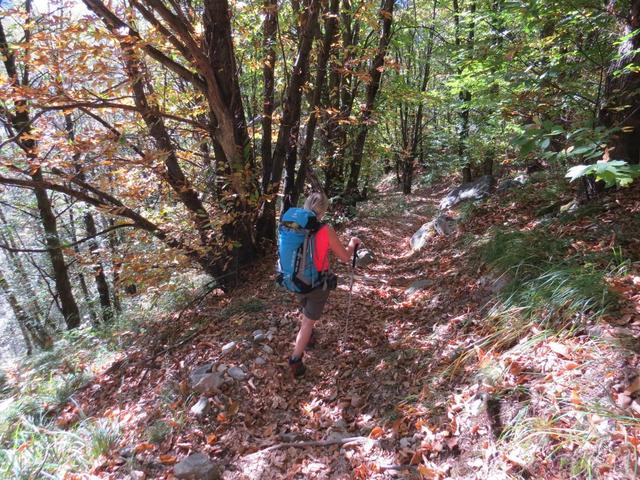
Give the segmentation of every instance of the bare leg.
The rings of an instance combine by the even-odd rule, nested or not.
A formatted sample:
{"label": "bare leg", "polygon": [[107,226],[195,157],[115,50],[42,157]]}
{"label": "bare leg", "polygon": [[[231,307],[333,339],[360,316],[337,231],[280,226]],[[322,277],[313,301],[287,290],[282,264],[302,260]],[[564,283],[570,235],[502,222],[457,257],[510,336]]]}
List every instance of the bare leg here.
{"label": "bare leg", "polygon": [[298,333],[294,350],[293,354],[293,358],[301,358],[305,348],[311,336],[315,321],[308,318],[302,313],[302,321],[300,329]]}

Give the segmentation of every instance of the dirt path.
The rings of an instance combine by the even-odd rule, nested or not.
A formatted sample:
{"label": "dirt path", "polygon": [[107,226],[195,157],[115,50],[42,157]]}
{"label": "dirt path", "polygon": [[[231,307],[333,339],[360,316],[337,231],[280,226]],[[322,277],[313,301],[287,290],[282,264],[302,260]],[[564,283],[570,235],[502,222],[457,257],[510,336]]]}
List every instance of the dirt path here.
{"label": "dirt path", "polygon": [[[264,377],[256,381],[257,396],[247,406],[247,410],[258,412],[247,432],[254,440],[245,442],[249,449],[282,441],[317,440],[363,435],[379,439],[375,444],[361,444],[350,447],[328,446],[272,451],[255,462],[256,455],[231,461],[237,472],[228,471],[224,478],[349,478],[356,473],[371,475],[378,470],[379,477],[410,476],[416,469],[384,469],[390,466],[409,465],[412,453],[408,439],[415,431],[414,421],[426,413],[419,400],[434,396],[428,389],[431,382],[429,372],[446,351],[431,338],[434,326],[440,324],[444,329],[450,318],[459,316],[471,308],[468,302],[454,302],[459,274],[451,262],[451,239],[436,239],[418,254],[411,252],[408,239],[422,224],[430,219],[440,192],[433,192],[432,196],[414,196],[408,200],[397,193],[386,194],[361,207],[358,224],[344,229],[343,236],[358,235],[376,255],[376,261],[367,268],[357,271],[348,330],[345,331],[348,300],[348,268],[335,266],[343,282],[331,298],[318,328],[321,338],[318,347],[304,356],[309,371],[302,381],[292,382],[288,377],[286,364],[282,361],[290,350],[296,333],[295,306],[287,294],[265,287],[270,293],[264,299],[268,305],[283,303],[280,308],[271,308],[267,315],[271,322],[258,325],[262,329],[277,324],[278,329],[271,345],[280,361],[276,368],[265,367]],[[404,292],[415,280],[431,280],[430,287],[410,297]],[[280,326],[282,317],[292,319]],[[431,411],[428,416],[435,418],[439,412]],[[377,438],[381,429],[389,433]]]}

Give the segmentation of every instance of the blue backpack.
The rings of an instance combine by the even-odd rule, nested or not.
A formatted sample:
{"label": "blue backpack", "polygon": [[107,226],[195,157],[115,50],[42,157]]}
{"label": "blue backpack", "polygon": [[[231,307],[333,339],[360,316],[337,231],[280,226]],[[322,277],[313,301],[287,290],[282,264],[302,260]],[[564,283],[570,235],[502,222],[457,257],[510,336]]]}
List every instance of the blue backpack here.
{"label": "blue backpack", "polygon": [[279,257],[277,282],[290,291],[297,293],[307,293],[317,288],[325,286],[325,275],[316,269],[313,259],[313,253],[315,249],[314,237],[323,224],[319,222],[314,211],[299,208],[290,208],[282,215],[278,231],[278,245]]}

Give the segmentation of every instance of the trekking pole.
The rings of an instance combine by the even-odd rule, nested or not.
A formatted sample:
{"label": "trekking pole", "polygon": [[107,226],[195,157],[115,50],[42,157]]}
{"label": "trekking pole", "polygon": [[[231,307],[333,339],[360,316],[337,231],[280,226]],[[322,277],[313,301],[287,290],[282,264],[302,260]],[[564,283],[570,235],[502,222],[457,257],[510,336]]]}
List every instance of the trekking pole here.
{"label": "trekking pole", "polygon": [[354,249],[353,255],[351,272],[350,279],[349,297],[348,302],[348,306],[345,325],[345,337],[347,335],[350,316],[350,312],[352,300],[352,293],[354,280],[354,276],[355,268],[357,257],[357,252],[359,245],[356,245]]}

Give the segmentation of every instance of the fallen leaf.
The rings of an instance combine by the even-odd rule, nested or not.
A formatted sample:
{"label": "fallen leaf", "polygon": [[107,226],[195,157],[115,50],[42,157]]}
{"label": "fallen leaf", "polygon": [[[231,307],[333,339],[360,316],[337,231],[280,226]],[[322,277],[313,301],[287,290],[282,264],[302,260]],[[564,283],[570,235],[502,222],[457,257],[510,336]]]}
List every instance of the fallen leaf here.
{"label": "fallen leaf", "polygon": [[177,461],[177,457],[173,455],[164,454],[159,456],[159,458],[160,462],[166,465],[172,465],[176,463]]}
{"label": "fallen leaf", "polygon": [[568,358],[570,357],[570,352],[568,348],[564,345],[556,342],[550,342],[548,345],[551,350],[561,356]]}
{"label": "fallen leaf", "polygon": [[228,413],[230,417],[238,413],[240,407],[239,403],[232,400],[229,404],[227,409],[227,413]]}
{"label": "fallen leaf", "polygon": [[154,444],[147,442],[143,442],[138,444],[134,447],[134,451],[137,453],[154,450],[156,448]]}
{"label": "fallen leaf", "polygon": [[582,405],[583,403],[579,395],[575,389],[571,391],[570,399],[571,403],[577,406],[578,405]]}
{"label": "fallen leaf", "polygon": [[375,427],[374,427],[370,433],[369,437],[373,439],[377,439],[381,437],[384,433],[384,431],[381,427],[377,426]]}
{"label": "fallen leaf", "polygon": [[418,472],[420,475],[422,479],[430,480],[437,479],[439,476],[439,471],[431,467],[424,465],[419,465],[417,468]]}
{"label": "fallen leaf", "polygon": [[579,364],[575,362],[571,361],[569,361],[564,366],[566,370],[571,370],[575,369],[579,367]]}
{"label": "fallen leaf", "polygon": [[357,479],[364,480],[368,478],[369,472],[368,467],[364,464],[360,465],[354,469],[354,477]]}
{"label": "fallen leaf", "polygon": [[633,395],[636,391],[640,390],[640,375],[638,376],[637,376],[625,390],[624,393],[629,396]]}

